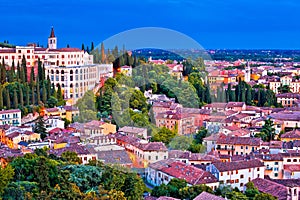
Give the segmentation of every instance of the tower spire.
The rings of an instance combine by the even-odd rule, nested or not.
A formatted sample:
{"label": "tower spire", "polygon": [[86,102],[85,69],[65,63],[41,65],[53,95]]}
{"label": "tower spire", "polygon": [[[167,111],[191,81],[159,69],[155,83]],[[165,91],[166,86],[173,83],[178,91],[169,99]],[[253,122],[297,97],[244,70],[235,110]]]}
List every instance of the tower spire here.
{"label": "tower spire", "polygon": [[53,26],[52,25],[50,36],[49,38],[54,38],[55,37],[54,30]]}

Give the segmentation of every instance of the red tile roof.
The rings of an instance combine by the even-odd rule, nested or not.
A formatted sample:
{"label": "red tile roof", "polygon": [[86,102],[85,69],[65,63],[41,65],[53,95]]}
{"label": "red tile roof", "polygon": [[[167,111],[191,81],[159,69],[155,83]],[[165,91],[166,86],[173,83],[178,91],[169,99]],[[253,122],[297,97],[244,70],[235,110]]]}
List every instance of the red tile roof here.
{"label": "red tile roof", "polygon": [[237,170],[253,168],[260,167],[264,167],[264,163],[257,159],[253,159],[255,160],[242,161],[228,162],[216,162],[212,164],[220,171],[218,172],[221,172]]}
{"label": "red tile roof", "polygon": [[190,165],[187,165],[184,163],[178,161],[170,164],[166,167],[162,168],[160,171],[169,175],[173,177],[186,180],[189,184],[193,185],[202,184],[214,183],[218,182],[218,181],[215,176],[214,176],[209,172],[205,171]]}
{"label": "red tile roof", "polygon": [[193,199],[196,200],[226,200],[222,197],[221,197],[208,193],[204,191],[205,192],[203,192]]}
{"label": "red tile roof", "polygon": [[6,114],[18,112],[22,112],[21,111],[20,109],[13,109],[11,110],[4,110],[0,111],[0,114]]}
{"label": "red tile roof", "polygon": [[270,194],[278,198],[278,200],[284,200],[288,199],[288,192],[286,187],[282,185],[277,183],[270,180],[259,178],[255,178],[257,179],[253,179],[252,181],[257,189],[261,192]]}
{"label": "red tile roof", "polygon": [[243,145],[256,146],[260,146],[262,144],[262,140],[260,138],[244,137],[237,137],[228,136],[224,137],[221,137],[217,140],[217,144],[222,144],[239,145]]}
{"label": "red tile roof", "polygon": [[293,138],[300,139],[300,130],[298,129],[294,129],[294,130],[287,132],[286,133],[281,135],[281,138]]}

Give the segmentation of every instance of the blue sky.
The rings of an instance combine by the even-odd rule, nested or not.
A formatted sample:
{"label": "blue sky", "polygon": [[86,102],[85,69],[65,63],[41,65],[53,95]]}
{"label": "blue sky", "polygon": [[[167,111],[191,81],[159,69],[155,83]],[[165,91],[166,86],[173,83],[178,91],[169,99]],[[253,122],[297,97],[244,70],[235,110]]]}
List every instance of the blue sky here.
{"label": "blue sky", "polygon": [[25,44],[29,42],[38,42],[45,45],[50,32],[50,27],[54,26],[58,40],[59,48],[68,45],[80,47],[82,43],[90,44],[92,40],[96,44],[118,33],[135,28],[146,27],[159,27],[176,30],[194,39],[206,49],[214,48],[247,49],[300,49],[300,17],[299,13],[300,7],[300,2],[296,0],[176,0],[106,0],[45,0],[41,1],[33,0],[0,0],[1,6],[0,19],[1,27],[0,40],[7,40],[15,44]]}

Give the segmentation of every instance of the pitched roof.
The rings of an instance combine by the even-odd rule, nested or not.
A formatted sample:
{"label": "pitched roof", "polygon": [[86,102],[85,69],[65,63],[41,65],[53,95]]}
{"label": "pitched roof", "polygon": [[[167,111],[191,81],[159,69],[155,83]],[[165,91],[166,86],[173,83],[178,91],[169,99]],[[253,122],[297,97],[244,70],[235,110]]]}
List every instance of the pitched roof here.
{"label": "pitched roof", "polygon": [[237,137],[228,136],[224,137],[219,137],[217,141],[217,144],[224,144],[239,145],[243,145],[256,146],[260,146],[262,144],[262,140],[260,138],[244,137]]}
{"label": "pitched roof", "polygon": [[252,181],[257,189],[261,192],[266,193],[267,193],[278,198],[278,200],[286,200],[288,197],[288,192],[286,187],[282,185],[277,183],[270,180],[259,178],[255,178],[257,179],[253,179]]}
{"label": "pitched roof", "polygon": [[214,162],[213,164],[219,171],[220,172],[230,171],[237,170],[253,168],[258,167],[262,167],[265,165],[261,161],[257,159],[253,159],[253,160],[242,161],[228,162]]}
{"label": "pitched roof", "polygon": [[148,129],[144,128],[141,128],[129,126],[125,126],[121,128],[120,127],[118,131],[121,132],[130,133],[134,133],[136,134],[144,132],[144,131]]}
{"label": "pitched roof", "polygon": [[123,150],[114,150],[110,151],[99,151],[97,152],[98,158],[99,160],[103,160],[105,162],[103,163],[112,164],[132,164],[132,161],[131,161],[127,152]]}
{"label": "pitched roof", "polygon": [[168,150],[164,143],[160,142],[148,142],[150,143],[143,144],[139,144],[137,147],[142,150],[145,151],[168,151]]}
{"label": "pitched roof", "polygon": [[226,200],[222,197],[220,197],[204,191],[196,197],[195,196],[194,200]]}
{"label": "pitched roof", "polygon": [[226,108],[237,107],[242,107],[246,104],[243,102],[228,102],[226,106]]}
{"label": "pitched roof", "polygon": [[19,109],[13,109],[11,110],[4,110],[0,111],[0,114],[7,114],[12,113],[21,112],[21,110]]}
{"label": "pitched roof", "polygon": [[281,138],[295,138],[300,139],[300,130],[298,129],[294,129],[294,130],[287,132],[286,133],[281,135]]}
{"label": "pitched roof", "polygon": [[206,171],[200,169],[190,165],[186,165],[185,163],[178,161],[176,161],[171,163],[167,166],[159,170],[173,177],[186,180],[189,184],[193,185],[202,184],[214,183],[218,182],[218,181],[215,176],[213,176],[210,172]]}

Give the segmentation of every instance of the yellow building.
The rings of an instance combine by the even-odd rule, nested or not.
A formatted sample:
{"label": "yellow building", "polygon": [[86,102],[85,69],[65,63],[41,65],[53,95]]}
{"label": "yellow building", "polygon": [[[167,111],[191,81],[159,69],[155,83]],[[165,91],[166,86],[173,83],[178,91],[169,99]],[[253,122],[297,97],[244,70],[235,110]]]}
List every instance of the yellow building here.
{"label": "yellow building", "polygon": [[64,106],[64,107],[66,114],[65,116],[67,120],[72,121],[74,117],[78,117],[79,115],[79,109],[73,106]]}

